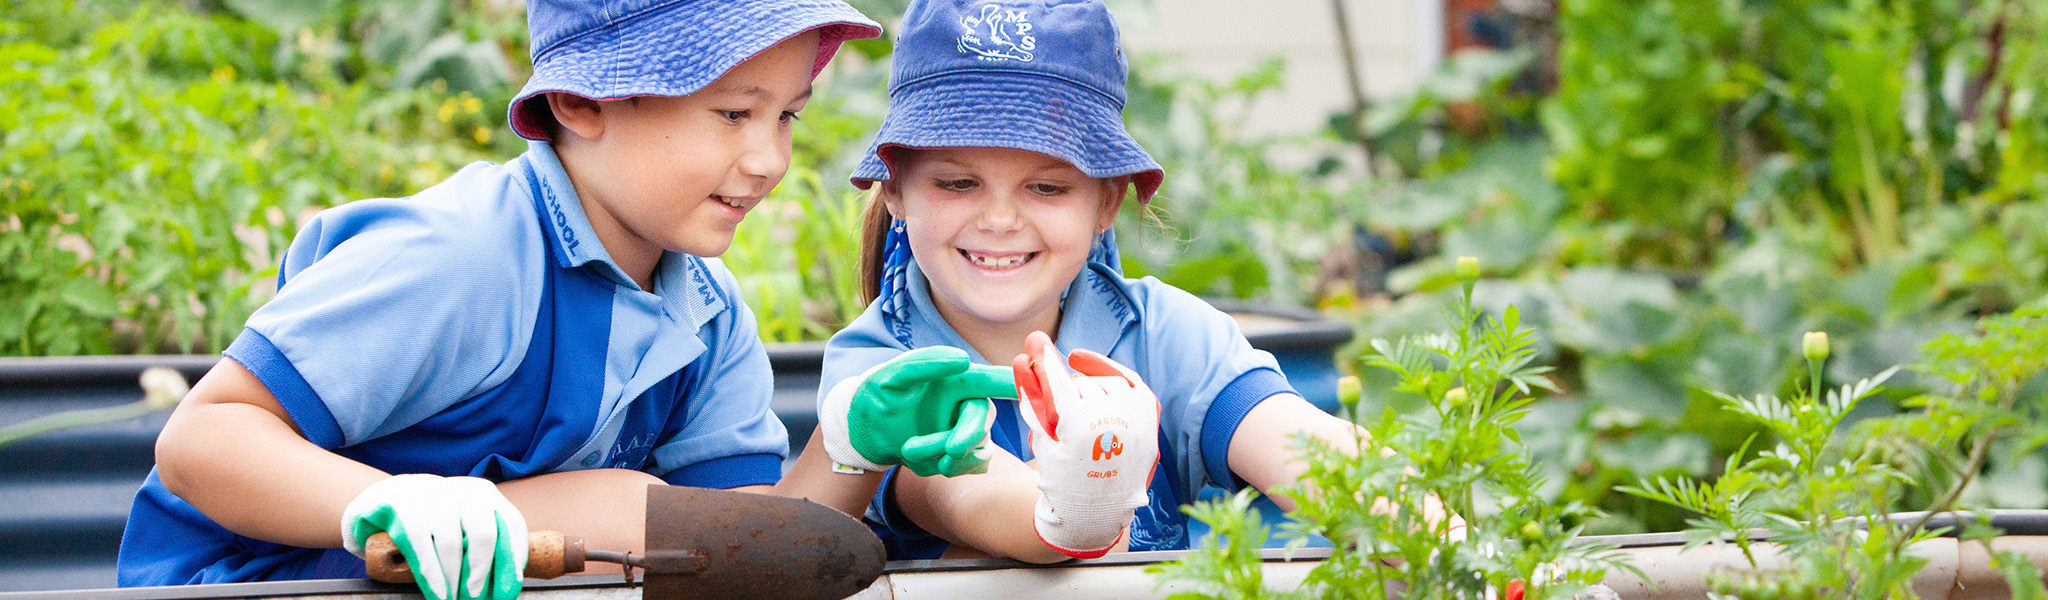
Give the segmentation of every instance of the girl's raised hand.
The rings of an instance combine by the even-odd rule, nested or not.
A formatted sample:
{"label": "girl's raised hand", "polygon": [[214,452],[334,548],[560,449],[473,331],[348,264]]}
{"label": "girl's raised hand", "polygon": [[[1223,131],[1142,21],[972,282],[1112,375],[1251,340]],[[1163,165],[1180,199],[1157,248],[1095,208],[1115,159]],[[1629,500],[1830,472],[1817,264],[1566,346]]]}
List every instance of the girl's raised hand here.
{"label": "girl's raised hand", "polygon": [[1047,335],[1036,331],[1026,339],[1026,353],[1012,361],[1019,391],[1031,410],[1023,411],[1032,432],[1031,446],[1038,465],[1041,496],[1034,513],[1034,525],[1040,539],[1056,550],[1077,558],[1099,557],[1117,544],[1133,517],[1133,510],[1147,503],[1147,488],[1158,459],[1158,403],[1155,396],[1136,374],[1105,356],[1085,350],[1076,350],[1070,357],[1079,374],[1072,374]]}

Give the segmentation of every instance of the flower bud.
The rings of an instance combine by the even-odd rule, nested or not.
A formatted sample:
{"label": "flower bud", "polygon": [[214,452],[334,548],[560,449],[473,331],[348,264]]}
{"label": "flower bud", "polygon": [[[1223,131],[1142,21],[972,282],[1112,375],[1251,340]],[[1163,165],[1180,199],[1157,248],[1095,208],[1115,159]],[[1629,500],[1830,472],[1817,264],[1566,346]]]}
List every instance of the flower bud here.
{"label": "flower bud", "polygon": [[1481,274],[1478,258],[1469,256],[1464,256],[1456,258],[1454,273],[1459,280],[1468,284],[1477,280]]}
{"label": "flower bud", "polygon": [[174,407],[189,391],[189,385],[179,373],[169,368],[159,366],[146,369],[140,376],[140,386],[144,389],[146,406],[151,410],[162,410]]}
{"label": "flower bud", "polygon": [[1465,388],[1460,387],[1450,389],[1446,392],[1445,397],[1446,404],[1453,408],[1461,407],[1469,401],[1469,394]]}
{"label": "flower bud", "polygon": [[1826,359],[1830,353],[1828,333],[1818,331],[1805,333],[1803,341],[1803,351],[1806,358],[1811,361],[1821,361]]}
{"label": "flower bud", "polygon": [[1342,405],[1353,406],[1359,402],[1362,395],[1362,386],[1360,381],[1356,376],[1348,375],[1339,378],[1337,382],[1337,398]]}

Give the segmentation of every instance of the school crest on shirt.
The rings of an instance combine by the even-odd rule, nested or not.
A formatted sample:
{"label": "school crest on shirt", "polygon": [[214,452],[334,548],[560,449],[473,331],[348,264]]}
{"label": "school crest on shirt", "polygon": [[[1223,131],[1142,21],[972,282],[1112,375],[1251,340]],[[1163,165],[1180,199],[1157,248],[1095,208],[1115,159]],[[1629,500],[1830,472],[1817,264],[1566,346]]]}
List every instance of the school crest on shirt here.
{"label": "school crest on shirt", "polygon": [[1024,10],[1012,10],[994,3],[981,5],[979,13],[971,13],[961,20],[963,31],[958,40],[958,51],[984,61],[999,62],[1010,60],[1029,62],[1033,60],[1037,44],[1032,25]]}

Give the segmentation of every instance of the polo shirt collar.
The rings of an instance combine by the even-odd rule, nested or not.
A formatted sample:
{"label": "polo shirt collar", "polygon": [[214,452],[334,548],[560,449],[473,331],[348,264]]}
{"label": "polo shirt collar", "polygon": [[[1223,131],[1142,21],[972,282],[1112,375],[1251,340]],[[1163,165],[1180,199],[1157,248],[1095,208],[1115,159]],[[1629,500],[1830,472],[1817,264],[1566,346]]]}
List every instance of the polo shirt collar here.
{"label": "polo shirt collar", "polygon": [[637,285],[616,265],[602,245],[581,206],[580,197],[550,143],[542,141],[529,141],[529,150],[525,156],[533,174],[539,177],[541,215],[549,234],[554,238],[557,263],[564,268],[578,267],[593,262],[601,263],[595,270],[620,284],[637,289]]}
{"label": "polo shirt collar", "polygon": [[[1122,278],[1103,265],[1089,263],[1066,291],[1056,345],[1067,351],[1084,348],[1106,355],[1113,353],[1127,331],[1140,320],[1141,315]],[[911,261],[907,268],[908,288],[914,308],[913,345],[919,347],[934,345],[950,345],[964,349],[972,356],[989,364],[1006,365],[1008,360],[997,363],[980,356],[939,314],[930,294],[928,281],[915,262]]]}

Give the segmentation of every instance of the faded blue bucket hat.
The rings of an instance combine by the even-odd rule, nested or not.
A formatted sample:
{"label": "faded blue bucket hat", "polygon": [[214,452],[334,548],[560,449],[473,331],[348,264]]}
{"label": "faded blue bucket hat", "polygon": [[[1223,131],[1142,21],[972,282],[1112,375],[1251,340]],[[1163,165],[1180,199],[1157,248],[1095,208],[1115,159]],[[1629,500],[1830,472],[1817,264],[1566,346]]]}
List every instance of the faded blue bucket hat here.
{"label": "faded blue bucket hat", "polygon": [[544,92],[566,92],[593,99],[617,99],[638,96],[684,96],[701,89],[740,63],[783,40],[813,29],[821,33],[813,77],[827,64],[844,41],[879,37],[880,26],[841,0],[527,0],[533,75],[509,106],[511,126],[526,139],[547,140],[552,114],[543,102],[527,102]]}
{"label": "faded blue bucket hat", "polygon": [[1033,151],[1065,161],[1092,178],[1133,175],[1140,201],[1149,200],[1163,182],[1163,168],[1127,133],[1122,122],[1128,68],[1113,17],[1099,0],[916,0],[906,11],[894,52],[888,113],[868,152],[850,178],[861,189],[890,178],[890,148],[994,147]]}
{"label": "faded blue bucket hat", "polygon": [[[1125,130],[1122,119],[1128,70],[1113,17],[1099,0],[914,0],[905,13],[893,60],[889,111],[871,147],[850,178],[863,190],[891,177],[888,154],[895,148],[987,147],[1034,151],[1066,162],[1092,178],[1132,176],[1141,202],[1150,200],[1163,182],[1163,169]],[[885,328],[903,345],[913,345],[908,269],[913,259],[903,221],[895,220],[884,236],[877,302]],[[1088,261],[1091,268],[1122,275],[1113,228],[1096,236]]]}

